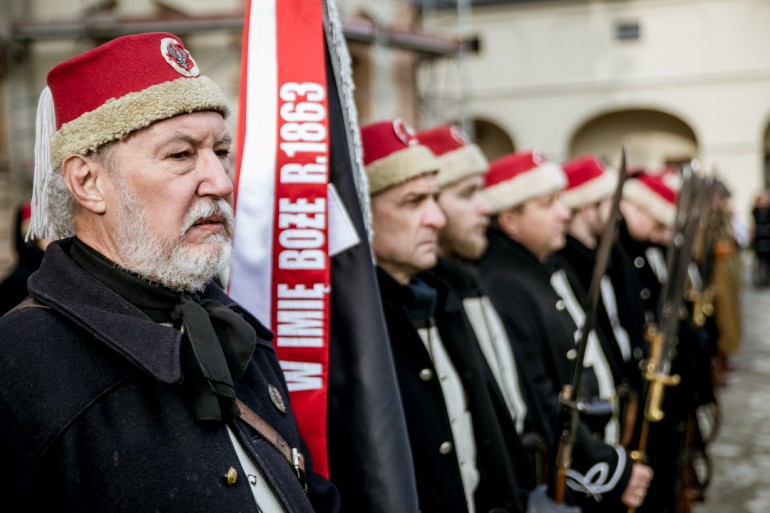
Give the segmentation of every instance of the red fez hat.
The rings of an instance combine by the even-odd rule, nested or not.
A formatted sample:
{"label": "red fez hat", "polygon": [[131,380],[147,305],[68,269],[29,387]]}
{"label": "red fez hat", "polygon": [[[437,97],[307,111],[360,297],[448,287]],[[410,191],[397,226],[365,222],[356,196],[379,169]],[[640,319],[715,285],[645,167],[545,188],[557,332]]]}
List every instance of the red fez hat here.
{"label": "red fez hat", "polygon": [[369,194],[373,195],[380,191],[426,174],[433,174],[439,171],[440,165],[437,159],[427,147],[420,144],[416,138],[413,128],[401,119],[377,122],[362,126],[361,131],[364,163],[369,183]]}
{"label": "red fez hat", "polygon": [[46,213],[46,191],[51,172],[59,169],[64,158],[71,154],[88,154],[105,144],[122,138],[155,122],[181,114],[207,110],[216,111],[227,117],[229,111],[225,95],[211,79],[201,76],[197,65],[178,37],[167,33],[147,33],[118,38],[59,64],[50,71],[47,78],[48,87],[42,92],[38,108],[35,182],[33,197],[32,237],[47,236],[54,238],[70,235],[50,226]]}
{"label": "red fez hat", "polygon": [[486,173],[489,163],[478,146],[470,142],[466,134],[458,126],[440,126],[421,131],[416,134],[419,143],[428,147],[437,157],[441,165],[437,180],[439,188],[470,176]]}
{"label": "red fez hat", "polygon": [[623,198],[634,203],[645,211],[654,219],[669,227],[673,226],[676,214],[676,205],[677,191],[674,185],[666,175],[659,175],[641,174],[627,180],[623,189]]}
{"label": "red fez hat", "polygon": [[567,177],[567,186],[561,197],[564,202],[569,208],[574,209],[597,202],[612,195],[617,185],[618,178],[615,172],[607,169],[595,156],[585,156],[574,159],[563,165],[563,169]]}
{"label": "red fez hat", "polygon": [[496,213],[506,209],[513,208],[531,199],[562,190],[565,186],[567,181],[563,170],[558,164],[548,161],[538,151],[525,151],[504,156],[491,163],[487,175],[486,194],[492,208],[492,213]]}

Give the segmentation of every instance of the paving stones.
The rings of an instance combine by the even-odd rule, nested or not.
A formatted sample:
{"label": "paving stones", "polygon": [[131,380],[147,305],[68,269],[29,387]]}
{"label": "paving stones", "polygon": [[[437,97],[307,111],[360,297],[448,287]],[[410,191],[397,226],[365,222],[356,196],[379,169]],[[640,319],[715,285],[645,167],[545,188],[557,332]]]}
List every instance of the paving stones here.
{"label": "paving stones", "polygon": [[704,503],[695,505],[694,513],[770,513],[770,288],[753,288],[748,280],[742,294],[743,338],[742,347],[732,360],[735,369],[730,376],[727,386],[719,390],[718,395],[722,411],[722,424],[720,433],[708,449],[713,462],[714,474]]}

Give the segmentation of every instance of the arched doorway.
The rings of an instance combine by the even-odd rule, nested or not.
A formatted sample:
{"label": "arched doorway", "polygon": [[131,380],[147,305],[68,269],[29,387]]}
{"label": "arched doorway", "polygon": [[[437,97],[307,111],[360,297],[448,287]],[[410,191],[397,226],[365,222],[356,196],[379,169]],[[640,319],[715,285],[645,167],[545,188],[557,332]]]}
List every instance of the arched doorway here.
{"label": "arched doorway", "polygon": [[490,161],[516,150],[513,139],[503,129],[493,122],[481,119],[473,119],[474,140],[485,155]]}
{"label": "arched doorway", "polygon": [[587,154],[598,155],[611,165],[619,165],[621,145],[625,143],[629,148],[629,166],[653,170],[690,160],[698,156],[698,143],[693,130],[683,121],[675,116],[661,111],[646,109],[630,109],[601,114],[587,121],[577,129],[571,139],[569,146],[569,158]]}

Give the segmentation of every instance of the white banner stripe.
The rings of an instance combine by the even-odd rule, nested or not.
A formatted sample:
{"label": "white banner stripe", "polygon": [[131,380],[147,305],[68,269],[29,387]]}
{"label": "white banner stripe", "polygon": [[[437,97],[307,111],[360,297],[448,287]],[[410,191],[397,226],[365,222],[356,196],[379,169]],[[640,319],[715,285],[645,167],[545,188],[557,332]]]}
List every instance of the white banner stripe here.
{"label": "white banner stripe", "polygon": [[251,3],[249,23],[247,110],[245,123],[246,131],[242,150],[234,242],[235,254],[230,275],[230,295],[267,326],[271,325],[271,304],[273,220],[274,211],[277,105],[276,0],[256,0]]}

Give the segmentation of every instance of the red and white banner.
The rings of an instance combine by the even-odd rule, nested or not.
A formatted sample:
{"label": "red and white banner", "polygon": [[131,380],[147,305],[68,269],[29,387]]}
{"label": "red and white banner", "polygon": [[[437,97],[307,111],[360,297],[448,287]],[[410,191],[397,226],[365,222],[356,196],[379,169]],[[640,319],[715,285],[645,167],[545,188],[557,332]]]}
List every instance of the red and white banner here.
{"label": "red and white banner", "polygon": [[236,230],[234,240],[234,256],[229,278],[229,294],[276,333],[274,343],[291,395],[291,402],[303,437],[310,449],[315,471],[328,477],[327,419],[330,265],[328,250],[328,209],[327,198],[329,147],[329,135],[322,2],[303,0],[261,0],[248,2],[245,19],[238,129],[239,155],[236,164]]}

